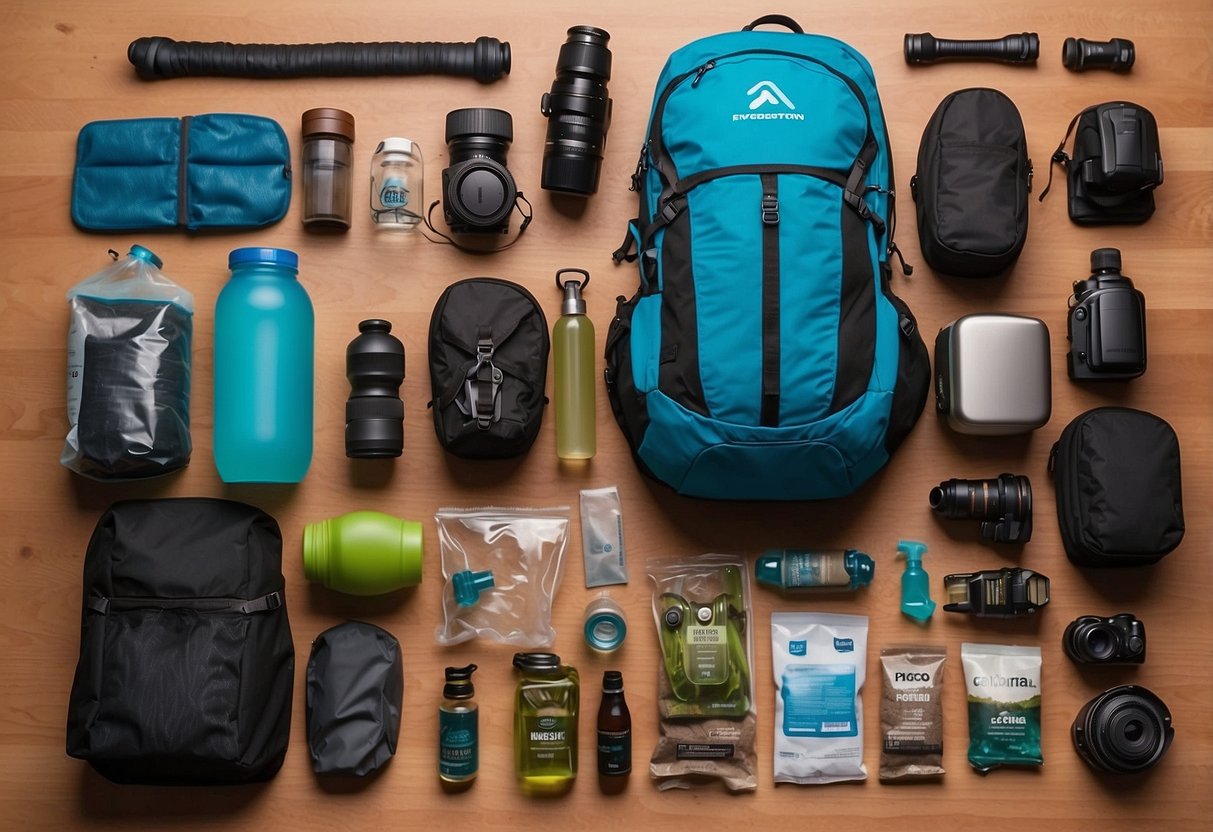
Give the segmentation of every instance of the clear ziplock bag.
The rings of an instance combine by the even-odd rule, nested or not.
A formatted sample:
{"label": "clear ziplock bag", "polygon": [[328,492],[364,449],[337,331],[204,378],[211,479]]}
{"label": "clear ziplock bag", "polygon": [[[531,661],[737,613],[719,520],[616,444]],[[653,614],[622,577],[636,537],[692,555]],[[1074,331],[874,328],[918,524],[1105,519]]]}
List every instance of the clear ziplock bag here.
{"label": "clear ziplock bag", "polygon": [[524,648],[552,646],[556,633],[551,624],[552,601],[562,577],[562,562],[567,540],[569,506],[542,509],[510,508],[443,508],[436,513],[443,577],[443,620],[435,633],[438,644],[451,645],[479,637]]}

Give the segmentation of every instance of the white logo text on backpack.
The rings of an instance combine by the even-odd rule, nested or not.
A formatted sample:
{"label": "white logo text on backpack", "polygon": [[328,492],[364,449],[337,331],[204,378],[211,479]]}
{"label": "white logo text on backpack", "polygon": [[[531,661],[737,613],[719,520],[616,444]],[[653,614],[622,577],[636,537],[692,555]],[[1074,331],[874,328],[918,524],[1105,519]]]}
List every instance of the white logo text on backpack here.
{"label": "white logo text on backpack", "polygon": [[[805,114],[796,112],[794,104],[775,83],[769,80],[763,80],[753,85],[746,94],[751,97],[748,106],[749,112],[732,114],[732,121],[765,120],[788,120],[805,121]],[[771,111],[755,112],[764,107],[784,108],[793,112]]]}

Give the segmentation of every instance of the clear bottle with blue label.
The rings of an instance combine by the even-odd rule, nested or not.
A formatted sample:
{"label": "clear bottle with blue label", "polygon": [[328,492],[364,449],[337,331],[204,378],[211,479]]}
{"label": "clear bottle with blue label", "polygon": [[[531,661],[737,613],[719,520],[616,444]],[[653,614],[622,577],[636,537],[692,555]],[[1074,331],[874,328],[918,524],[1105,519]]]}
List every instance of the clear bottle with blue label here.
{"label": "clear bottle with blue label", "polygon": [[406,230],[417,228],[424,208],[423,179],[424,164],[420,148],[410,138],[390,137],[380,142],[373,155],[371,166],[370,205],[372,218],[378,228]]}
{"label": "clear bottle with blue label", "polygon": [[791,592],[820,589],[848,589],[852,591],[870,584],[874,575],[874,561],[868,554],[853,549],[813,551],[784,549],[767,551],[755,561],[755,576],[758,584]]}
{"label": "clear bottle with blue label", "polygon": [[308,294],[298,280],[298,256],[290,250],[269,248],[240,248],[229,253],[230,278],[217,299],[215,315],[214,384],[214,457],[223,482],[298,483],[306,475],[312,456],[313,426],[314,312]]}
{"label": "clear bottle with blue label", "polygon": [[445,683],[442,703],[439,710],[439,777],[445,784],[469,784],[478,774],[478,707],[473,699],[475,691],[471,679],[472,674],[477,668],[475,663],[461,668],[449,667],[445,668]]}

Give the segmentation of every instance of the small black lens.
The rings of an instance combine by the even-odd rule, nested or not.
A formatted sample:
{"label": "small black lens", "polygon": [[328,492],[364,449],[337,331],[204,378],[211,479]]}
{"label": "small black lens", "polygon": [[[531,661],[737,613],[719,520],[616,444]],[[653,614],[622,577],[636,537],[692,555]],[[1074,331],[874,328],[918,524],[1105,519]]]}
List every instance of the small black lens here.
{"label": "small black lens", "polygon": [[1086,631],[1084,641],[1085,651],[1093,661],[1104,661],[1112,656],[1116,652],[1118,641],[1116,634],[1110,627],[1105,624],[1093,625]]}
{"label": "small black lens", "polygon": [[612,104],[607,88],[611,73],[612,55],[607,45],[611,36],[604,29],[588,26],[576,26],[568,29],[568,36],[558,55],[555,78],[550,91],[541,99],[541,112],[549,118],[541,181],[544,189],[586,196],[596,193],[611,113]]}
{"label": "small black lens", "polygon": [[1133,685],[1125,685],[1108,690],[1085,705],[1072,724],[1072,737],[1077,753],[1088,765],[1097,770],[1117,774],[1130,774],[1146,770],[1156,764],[1166,752],[1174,736],[1170,713],[1160,698],[1148,689]]}

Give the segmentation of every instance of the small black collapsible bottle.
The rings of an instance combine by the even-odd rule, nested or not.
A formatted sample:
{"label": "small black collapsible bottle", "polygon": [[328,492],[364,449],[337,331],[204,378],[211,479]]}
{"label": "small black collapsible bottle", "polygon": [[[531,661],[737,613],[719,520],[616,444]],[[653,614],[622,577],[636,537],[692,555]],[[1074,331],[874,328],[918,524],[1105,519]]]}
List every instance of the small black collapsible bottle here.
{"label": "small black collapsible bottle", "polygon": [[399,396],[399,389],[405,376],[405,352],[403,344],[391,333],[391,322],[380,319],[368,319],[359,324],[360,334],[348,345],[346,353],[347,377],[352,388],[346,407],[346,456],[352,458],[390,458],[402,456],[403,447],[403,404]]}

